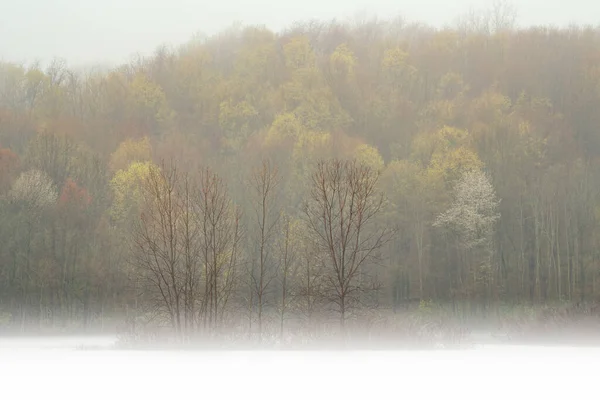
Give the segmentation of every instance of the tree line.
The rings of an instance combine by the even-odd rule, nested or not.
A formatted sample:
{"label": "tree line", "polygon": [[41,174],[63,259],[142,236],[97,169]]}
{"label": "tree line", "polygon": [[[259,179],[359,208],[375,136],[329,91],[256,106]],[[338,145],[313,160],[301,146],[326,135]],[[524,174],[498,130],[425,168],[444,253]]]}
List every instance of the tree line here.
{"label": "tree line", "polygon": [[235,313],[237,324],[251,330],[284,329],[289,320],[312,321],[330,313],[342,324],[370,309],[396,310],[410,300],[430,301],[475,313],[507,305],[595,301],[598,295],[599,169],[600,44],[597,28],[516,28],[507,10],[498,8],[485,19],[472,13],[454,27],[438,29],[399,20],[366,20],[349,23],[308,22],[277,33],[261,27],[234,27],[210,38],[197,37],[178,48],[160,47],[154,54],[111,69],[74,70],[58,59],[46,67],[0,62],[0,325],[28,329],[34,326],[114,326],[126,316],[168,325],[180,333],[202,329],[214,331]]}
{"label": "tree line", "polygon": [[200,331],[211,333],[242,324],[251,332],[253,323],[260,339],[265,321],[283,336],[286,319],[291,315],[309,320],[316,311],[328,311],[337,314],[342,329],[352,310],[369,305],[369,292],[378,290],[378,284],[369,272],[378,252],[391,237],[392,231],[376,221],[383,209],[384,199],[377,189],[378,172],[355,160],[331,160],[318,162],[307,189],[307,194],[298,217],[286,214],[281,207],[280,177],[277,169],[267,160],[252,171],[246,182],[251,209],[245,220],[239,206],[232,202],[227,186],[219,176],[208,167],[194,173],[183,172],[173,163],[150,167],[140,184],[140,215],[132,220],[130,262],[132,279],[141,298],[142,311],[153,319],[160,319],[183,337]]}

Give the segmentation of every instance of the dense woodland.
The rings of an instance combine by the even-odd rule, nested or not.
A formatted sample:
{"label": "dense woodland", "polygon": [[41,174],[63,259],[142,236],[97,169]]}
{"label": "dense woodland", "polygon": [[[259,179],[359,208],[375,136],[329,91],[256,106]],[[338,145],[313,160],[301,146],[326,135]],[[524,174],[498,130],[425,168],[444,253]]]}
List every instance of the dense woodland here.
{"label": "dense woodland", "polygon": [[72,70],[59,60],[46,67],[0,63],[0,327],[97,327],[129,321],[134,324],[162,324],[182,333],[225,326],[261,332],[266,325],[278,331],[328,315],[343,324],[369,310],[397,310],[408,302],[449,305],[483,313],[503,305],[533,305],[596,300],[600,292],[600,30],[589,28],[515,28],[510,14],[496,13],[485,18],[471,15],[452,28],[438,29],[396,20],[298,24],[279,34],[260,27],[235,27],[209,38],[195,38],[180,48],[159,48],[152,57],[141,57],[110,70]]}

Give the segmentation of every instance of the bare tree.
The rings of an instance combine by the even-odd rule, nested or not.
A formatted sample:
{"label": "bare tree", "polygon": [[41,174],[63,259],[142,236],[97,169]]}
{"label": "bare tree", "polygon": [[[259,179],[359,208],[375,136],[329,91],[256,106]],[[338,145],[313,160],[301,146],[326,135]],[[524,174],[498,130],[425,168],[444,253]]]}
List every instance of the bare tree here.
{"label": "bare tree", "polygon": [[311,178],[311,186],[308,198],[303,207],[304,216],[326,269],[323,285],[326,299],[336,305],[340,316],[340,324],[343,331],[348,312],[360,302],[360,293],[368,289],[367,280],[362,278],[367,273],[364,269],[375,256],[378,250],[391,238],[392,230],[387,228],[372,229],[378,214],[383,210],[384,196],[376,191],[379,173],[371,168],[355,161],[333,160],[319,162]]}
{"label": "bare tree", "polygon": [[194,183],[192,182],[188,173],[183,173],[180,180],[179,189],[179,204],[181,215],[178,231],[181,236],[180,244],[179,248],[181,253],[183,266],[183,284],[185,327],[186,333],[194,330],[197,317],[197,308],[198,304],[201,300],[201,258],[201,227],[198,221],[196,198],[194,196]]}
{"label": "bare tree", "polygon": [[238,207],[233,203],[228,194],[226,185],[216,173],[212,172],[208,167],[200,171],[197,217],[201,232],[200,257],[204,266],[204,294],[200,312],[202,316],[205,328],[213,331],[219,327],[223,320],[226,308],[234,289],[239,261],[238,257],[240,242],[242,238],[241,213]]}
{"label": "bare tree", "polygon": [[289,288],[295,274],[296,248],[292,229],[293,229],[291,219],[286,215],[283,219],[283,230],[281,238],[279,241],[279,247],[280,261],[279,259],[280,271],[281,299],[279,311],[280,321],[280,339],[283,341],[285,316],[288,307],[289,297]]}
{"label": "bare tree", "polygon": [[298,299],[298,306],[304,317],[306,327],[310,330],[313,326],[315,313],[322,304],[323,300],[322,291],[323,271],[323,265],[318,253],[318,248],[310,231],[305,220],[300,227],[302,233],[299,238],[298,251],[298,268],[296,296]]}
{"label": "bare tree", "polygon": [[516,7],[512,3],[505,0],[495,0],[489,12],[489,19],[492,31],[495,33],[513,29],[516,23],[518,14]]}
{"label": "bare tree", "polygon": [[271,285],[278,274],[273,256],[275,241],[280,215],[276,208],[277,199],[279,192],[280,176],[276,167],[272,166],[268,160],[264,160],[260,167],[254,169],[249,179],[248,184],[252,197],[252,203],[254,208],[258,250],[257,260],[252,263],[253,267],[250,274],[251,282],[252,297],[256,296],[258,319],[258,330],[259,340],[262,339],[264,312]]}
{"label": "bare tree", "polygon": [[517,19],[517,10],[513,4],[505,0],[495,0],[489,8],[482,10],[476,10],[472,8],[466,13],[460,16],[456,21],[456,25],[459,30],[464,33],[469,33],[484,34],[488,35],[514,29]]}
{"label": "bare tree", "polygon": [[184,295],[184,279],[181,261],[179,226],[181,221],[182,213],[178,203],[176,191],[180,175],[176,167],[172,165],[167,168],[163,164],[163,168],[151,168],[143,186],[144,205],[140,218],[134,223],[132,238],[132,265],[137,272],[134,276],[139,279],[137,287],[144,292],[149,303],[155,313],[159,316],[166,315],[169,322],[177,334],[183,334],[183,325],[182,320],[185,302]]}
{"label": "bare tree", "polygon": [[134,225],[132,239],[132,263],[134,267],[137,288],[143,292],[145,303],[155,317],[166,317],[176,333],[184,340],[195,331],[198,323],[203,322],[205,329],[212,331],[217,327],[221,320],[235,284],[238,248],[241,235],[240,224],[240,213],[227,195],[226,187],[216,174],[207,169],[200,171],[198,182],[194,182],[188,174],[180,172],[172,162],[169,166],[163,164],[161,168],[152,167],[143,186],[144,202],[140,219]]}

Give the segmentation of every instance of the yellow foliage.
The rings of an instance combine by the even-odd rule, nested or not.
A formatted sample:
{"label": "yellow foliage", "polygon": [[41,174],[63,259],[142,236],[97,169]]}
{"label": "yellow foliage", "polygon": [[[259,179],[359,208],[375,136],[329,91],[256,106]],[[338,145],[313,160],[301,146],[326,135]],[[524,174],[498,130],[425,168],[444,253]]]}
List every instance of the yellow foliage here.
{"label": "yellow foliage", "polygon": [[172,111],[169,109],[165,94],[161,87],[147,78],[144,74],[137,74],[130,85],[130,91],[132,99],[138,108],[145,114],[147,114],[153,118],[158,122],[165,122],[171,119],[173,115]]}
{"label": "yellow foliage", "polygon": [[456,48],[459,42],[458,37],[458,32],[451,30],[442,30],[435,33],[434,35],[428,43],[428,50],[442,55],[451,54],[456,51]]}
{"label": "yellow foliage", "polygon": [[418,164],[405,160],[395,160],[390,162],[383,172],[380,181],[382,186],[386,188],[389,192],[388,196],[391,201],[397,205],[400,201],[400,198],[407,194],[417,194],[418,180],[419,176],[422,172],[422,170]]}
{"label": "yellow foliage", "polygon": [[446,124],[453,124],[458,118],[460,114],[462,105],[460,100],[449,100],[443,99],[441,100],[433,101],[426,107],[425,114],[430,120],[434,120],[439,121]]}
{"label": "yellow foliage", "polygon": [[354,151],[354,157],[361,163],[368,166],[377,171],[381,171],[384,166],[384,161],[382,157],[377,149],[367,144],[360,144]]}
{"label": "yellow foliage", "polygon": [[111,171],[115,172],[124,169],[133,162],[145,162],[151,160],[152,149],[148,138],[146,137],[139,140],[125,139],[111,155],[110,163],[109,163]]}
{"label": "yellow foliage", "polygon": [[[310,130],[323,130],[332,131],[348,124],[351,120],[348,114],[341,106],[316,64],[315,56],[307,38],[303,36],[293,37],[284,47],[285,61],[292,79],[283,84],[281,88],[286,110],[293,112],[302,125]],[[348,67],[354,63],[352,54],[348,48],[340,47],[338,52],[333,58],[336,65],[342,62]]]}
{"label": "yellow foliage", "polygon": [[386,71],[398,71],[405,67],[406,67],[409,54],[400,48],[396,47],[397,48],[387,49],[385,52],[382,61],[382,68]]}
{"label": "yellow foliage", "polygon": [[325,132],[321,132],[307,131],[300,134],[294,146],[292,153],[292,157],[295,167],[295,175],[299,183],[305,182],[310,174],[312,166],[320,159],[328,158],[331,154],[331,150],[332,138],[330,134]]}
{"label": "yellow foliage", "polygon": [[220,104],[219,122],[222,129],[227,133],[232,135],[239,134],[247,134],[252,118],[256,117],[258,114],[257,110],[247,101],[242,101],[234,104],[232,101],[225,101]]}
{"label": "yellow foliage", "polygon": [[287,67],[292,70],[307,68],[311,68],[315,66],[316,58],[309,40],[306,36],[298,36],[291,39],[284,47],[285,62]]}
{"label": "yellow foliage", "polygon": [[469,144],[470,137],[468,131],[459,129],[453,127],[445,126],[437,132],[436,142],[445,150],[462,146],[470,145]]}
{"label": "yellow foliage", "polygon": [[229,101],[225,101],[220,104],[219,119],[219,124],[225,135],[224,140],[224,144],[229,147],[238,150],[253,131],[253,123],[259,114],[255,107],[248,101],[242,101],[234,104],[230,99]]}
{"label": "yellow foliage", "polygon": [[416,68],[408,63],[409,54],[400,48],[396,47],[385,51],[381,63],[382,70],[387,77],[391,87],[389,88],[398,88],[409,84],[414,78],[417,72]]}
{"label": "yellow foliage", "polygon": [[269,145],[276,145],[288,139],[296,140],[299,136],[302,130],[302,126],[301,124],[293,113],[285,113],[277,116],[273,122],[265,138],[265,144]]}
{"label": "yellow foliage", "polygon": [[478,98],[474,99],[471,103],[472,114],[476,116],[477,119],[490,123],[509,113],[512,103],[510,98],[494,90],[490,90]]}
{"label": "yellow foliage", "polygon": [[245,29],[244,42],[244,46],[235,62],[235,70],[237,74],[252,81],[256,84],[261,84],[256,79],[267,78],[265,73],[271,68],[276,61],[277,54],[276,47],[276,39],[273,33],[265,29],[253,27]]}
{"label": "yellow foliage", "polygon": [[441,175],[446,183],[453,182],[460,178],[465,172],[470,171],[477,170],[483,167],[483,164],[478,155],[474,151],[460,146],[459,148],[442,153],[435,153],[431,161],[430,169]]}
{"label": "yellow foliage", "polygon": [[430,185],[436,185],[443,183],[445,189],[451,188],[453,184],[465,172],[482,168],[483,164],[478,155],[471,147],[471,137],[468,131],[448,126],[445,126],[433,134],[421,134],[413,141],[412,157],[422,165],[426,170],[426,175]]}
{"label": "yellow foliage", "polygon": [[440,80],[437,91],[438,98],[443,99],[453,99],[464,94],[468,89],[468,85],[466,85],[461,75],[456,73],[446,73]]}
{"label": "yellow foliage", "polygon": [[531,124],[527,121],[523,120],[518,122],[518,131],[519,135],[524,136],[528,136],[531,134],[532,130]]}
{"label": "yellow foliage", "polygon": [[113,196],[113,203],[110,210],[111,217],[116,221],[123,221],[130,220],[139,209],[142,204],[144,195],[143,188],[152,170],[159,168],[150,162],[134,162],[125,169],[118,170],[110,182],[110,186]]}
{"label": "yellow foliage", "polygon": [[356,58],[354,54],[350,48],[345,44],[340,44],[335,50],[330,57],[330,67],[334,73],[343,75],[347,77],[350,77],[354,75],[354,69],[356,65]]}
{"label": "yellow foliage", "polygon": [[434,155],[447,152],[460,147],[468,147],[471,143],[471,139],[468,131],[448,126],[444,126],[433,134],[424,133],[417,136],[414,140],[412,146],[412,152],[413,158],[417,159],[428,165]]}
{"label": "yellow foliage", "polygon": [[448,197],[446,187],[442,176],[436,171],[422,167],[417,163],[406,160],[395,160],[388,164],[381,177],[381,185],[386,189],[388,198],[394,209],[394,218],[398,218],[406,223],[410,222],[428,220],[440,204],[444,204]]}
{"label": "yellow foliage", "polygon": [[413,155],[419,159],[424,160],[427,162],[437,153],[444,153],[460,147],[468,147],[471,143],[471,138],[468,131],[449,126],[445,126],[432,134],[421,134],[414,139],[413,146]]}
{"label": "yellow foliage", "polygon": [[332,138],[330,134],[325,132],[316,132],[310,131],[308,132],[304,132],[300,134],[295,144],[293,151],[293,158],[296,160],[308,160],[320,156],[322,157],[329,152]]}
{"label": "yellow foliage", "polygon": [[284,98],[286,102],[287,109],[292,110],[296,117],[304,127],[310,130],[333,130],[347,125],[351,120],[347,112],[342,108],[337,99],[329,87],[320,85],[321,77],[313,76],[310,81],[306,82],[295,80],[284,85]]}

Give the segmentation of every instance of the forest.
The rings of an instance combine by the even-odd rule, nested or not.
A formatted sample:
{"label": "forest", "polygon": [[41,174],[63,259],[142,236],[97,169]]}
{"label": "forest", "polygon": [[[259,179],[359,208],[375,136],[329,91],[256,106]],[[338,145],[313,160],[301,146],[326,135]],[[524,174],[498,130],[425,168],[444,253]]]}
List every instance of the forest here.
{"label": "forest", "polygon": [[372,325],[414,309],[425,315],[441,308],[458,320],[505,313],[510,309],[593,304],[600,294],[600,29],[575,26],[517,28],[510,14],[469,15],[454,26],[441,29],[397,19],[298,23],[279,33],[257,26],[236,26],[210,37],[195,37],[181,47],[160,47],[153,54],[110,69],[72,69],[60,59],[47,65],[0,62],[0,330],[167,330],[185,338],[199,332],[232,332],[279,335],[311,326],[321,330]]}

